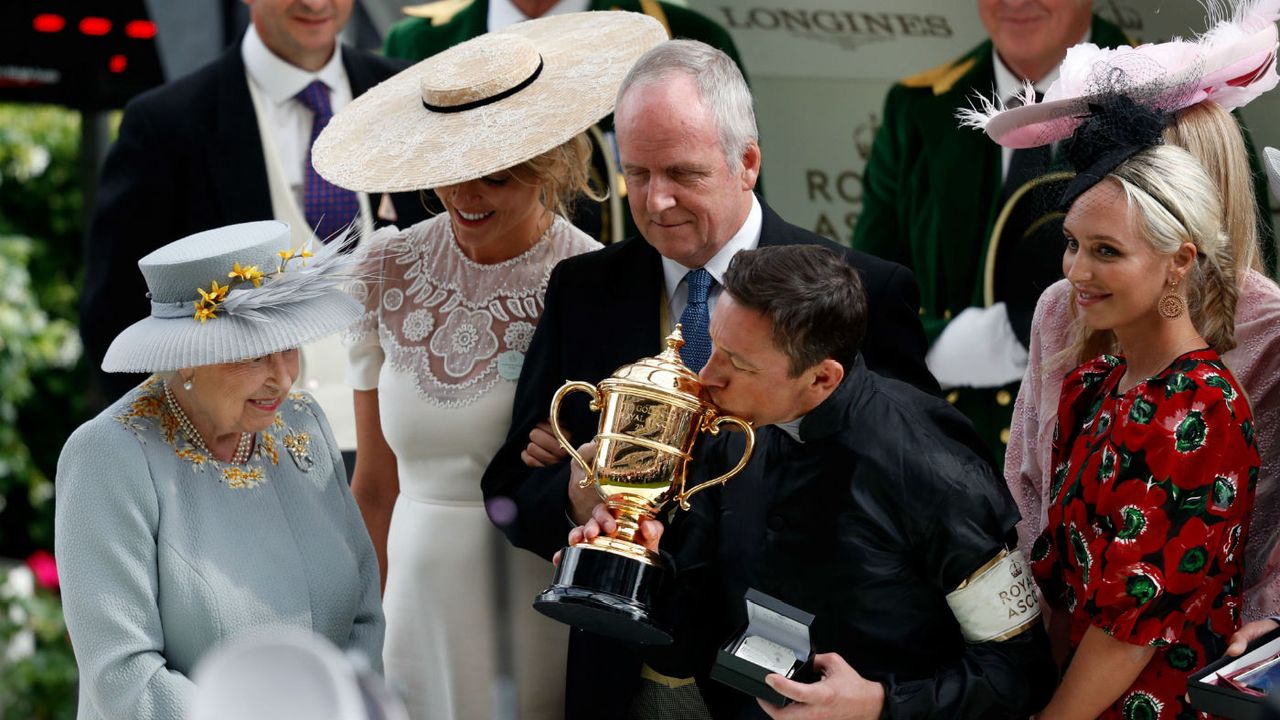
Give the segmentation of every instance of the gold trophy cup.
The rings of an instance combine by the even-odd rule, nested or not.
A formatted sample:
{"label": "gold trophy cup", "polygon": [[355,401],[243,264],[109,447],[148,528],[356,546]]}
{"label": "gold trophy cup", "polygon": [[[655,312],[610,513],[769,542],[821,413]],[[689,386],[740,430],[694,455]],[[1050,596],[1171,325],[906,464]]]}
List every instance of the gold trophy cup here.
{"label": "gold trophy cup", "polygon": [[[635,541],[641,521],[656,518],[663,507],[674,501],[687,511],[689,498],[707,488],[722,484],[745,468],[754,447],[754,433],[748,421],[723,414],[707,400],[696,374],[683,364],[678,352],[684,342],[677,324],[661,354],[621,367],[597,386],[578,381],[567,382],[554,394],[549,420],[560,445],[587,471],[581,487],[594,486],[618,523],[618,532],[612,537],[602,536],[564,549],[551,586],[537,597],[533,607],[554,619],[595,633],[642,644],[668,644],[672,639],[652,610],[667,571],[659,555]],[[745,432],[746,446],[740,461],[729,472],[691,488],[686,486],[686,470],[699,434],[718,435],[723,425],[736,425]],[[591,394],[591,410],[601,413],[594,462],[587,464],[567,439],[557,418],[562,400],[572,392]]]}

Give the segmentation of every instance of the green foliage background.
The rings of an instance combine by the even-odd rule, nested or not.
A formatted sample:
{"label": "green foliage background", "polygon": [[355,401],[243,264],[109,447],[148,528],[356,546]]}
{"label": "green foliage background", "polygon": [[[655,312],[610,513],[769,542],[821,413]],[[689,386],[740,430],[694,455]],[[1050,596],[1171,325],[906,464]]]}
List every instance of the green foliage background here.
{"label": "green foliage background", "polygon": [[[86,418],[88,376],[82,360],[76,325],[76,301],[83,263],[83,199],[80,184],[80,115],[59,107],[0,104],[0,557],[24,558],[37,549],[53,550],[53,477],[59,452],[69,433]],[[23,632],[34,641],[32,652],[10,657],[0,653],[0,720],[75,717],[75,666],[56,593],[38,589],[32,594],[0,593],[0,651]]]}

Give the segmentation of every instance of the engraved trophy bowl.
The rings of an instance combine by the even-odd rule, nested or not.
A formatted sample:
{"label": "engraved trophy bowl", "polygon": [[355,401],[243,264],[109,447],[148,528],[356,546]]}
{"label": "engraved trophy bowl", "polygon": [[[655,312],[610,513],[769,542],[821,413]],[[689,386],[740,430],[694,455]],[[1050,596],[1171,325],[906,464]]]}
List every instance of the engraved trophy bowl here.
{"label": "engraved trophy bowl", "polygon": [[[683,364],[678,351],[684,343],[679,324],[666,339],[664,352],[622,367],[596,386],[580,381],[568,381],[554,394],[549,419],[558,442],[587,473],[581,487],[593,486],[617,521],[618,531],[614,537],[600,537],[564,549],[551,586],[536,598],[533,607],[550,617],[591,632],[641,644],[669,644],[672,638],[652,610],[667,572],[661,557],[635,541],[642,521],[654,518],[671,502],[688,511],[690,497],[708,488],[722,484],[745,468],[754,447],[754,433],[747,420],[722,414],[707,398],[695,373]],[[701,433],[717,436],[724,425],[739,426],[746,434],[746,447],[737,465],[726,473],[691,488],[686,485],[688,464]],[[595,460],[588,464],[567,440],[558,420],[561,401],[573,391],[591,395],[591,409],[600,413]]]}

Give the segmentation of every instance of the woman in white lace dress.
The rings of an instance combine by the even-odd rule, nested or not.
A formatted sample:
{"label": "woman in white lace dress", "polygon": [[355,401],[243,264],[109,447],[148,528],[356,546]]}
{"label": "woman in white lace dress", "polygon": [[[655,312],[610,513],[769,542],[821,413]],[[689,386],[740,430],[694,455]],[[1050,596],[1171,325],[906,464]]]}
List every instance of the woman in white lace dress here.
{"label": "woman in white lace dress", "polygon": [[[513,653],[523,718],[560,716],[567,628],[537,614],[529,604],[553,572],[541,557],[509,548],[486,517],[478,480],[505,437],[522,360],[540,313],[548,274],[559,259],[597,248],[598,244],[539,201],[543,192],[558,200],[581,187],[589,154],[589,143],[581,134],[567,144],[516,168],[436,190],[448,211],[401,232],[375,234],[371,250],[379,257],[377,278],[359,289],[367,313],[351,335],[349,379],[355,392],[358,446],[353,488],[386,569],[384,599],[389,632],[384,655],[389,680],[403,691],[417,718],[491,718],[500,653]],[[496,552],[504,552],[509,597],[499,598],[492,568]],[[512,647],[500,650],[496,633],[504,613],[510,618]]]}
{"label": "woman in white lace dress", "polygon": [[349,380],[356,392],[357,459],[352,485],[382,564],[387,628],[384,659],[388,681],[403,693],[414,719],[491,719],[512,702],[523,719],[562,717],[567,628],[535,613],[530,601],[549,581],[553,569],[544,559],[509,547],[485,514],[479,478],[506,435],[523,358],[541,313],[548,275],[559,260],[600,247],[564,219],[569,200],[591,191],[587,183],[590,143],[582,132],[609,112],[622,75],[642,52],[666,37],[659,24],[640,14],[600,12],[531,21],[454,47],[405,71],[358,99],[333,119],[312,150],[317,171],[337,185],[370,192],[433,187],[447,211],[405,230],[382,229],[364,243],[368,279],[354,289],[367,312],[349,334]]}

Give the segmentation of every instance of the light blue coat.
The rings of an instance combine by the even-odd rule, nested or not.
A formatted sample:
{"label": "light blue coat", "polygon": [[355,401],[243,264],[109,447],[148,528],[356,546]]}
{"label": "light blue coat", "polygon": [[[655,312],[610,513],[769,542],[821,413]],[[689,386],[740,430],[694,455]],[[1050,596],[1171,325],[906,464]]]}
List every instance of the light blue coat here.
{"label": "light blue coat", "polygon": [[280,625],[309,629],[342,647],[359,650],[380,670],[384,629],[376,556],[347,484],[341,458],[320,408],[307,393],[293,393],[280,407],[274,426],[261,433],[251,461],[241,466],[225,465],[193,449],[164,404],[162,383],[154,376],[77,430],[64,446],[57,468],[55,542],[65,615],[80,673],[79,719],[180,719],[193,686],[188,675],[207,651],[232,637]]}

